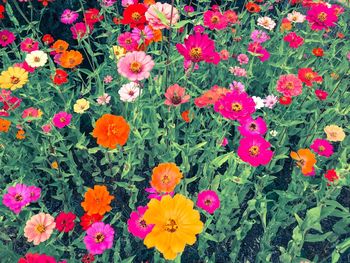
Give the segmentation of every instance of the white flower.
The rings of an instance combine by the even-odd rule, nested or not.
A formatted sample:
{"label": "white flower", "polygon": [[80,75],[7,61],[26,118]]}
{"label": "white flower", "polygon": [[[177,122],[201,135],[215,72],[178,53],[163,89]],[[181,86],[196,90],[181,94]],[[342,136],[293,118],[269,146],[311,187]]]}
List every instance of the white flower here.
{"label": "white flower", "polygon": [[305,15],[302,15],[301,13],[294,10],[293,10],[291,14],[290,12],[287,16],[287,18],[290,22],[299,23],[303,23],[305,20]]}
{"label": "white flower", "polygon": [[264,102],[264,106],[268,108],[272,109],[277,102],[278,101],[278,97],[274,95],[269,95],[262,101]]}
{"label": "white flower", "polygon": [[120,99],[125,102],[131,102],[135,101],[137,97],[141,94],[141,90],[139,84],[138,84],[134,82],[130,82],[130,83],[122,85],[122,86],[118,92],[120,96]]}
{"label": "white flower", "polygon": [[265,106],[264,103],[263,99],[261,97],[253,96],[252,97],[252,98],[254,101],[256,105],[255,106],[256,111],[258,109],[264,108],[263,107]]}
{"label": "white flower", "polygon": [[259,17],[257,21],[258,21],[258,25],[263,27],[263,28],[267,29],[271,31],[276,25],[276,23],[270,18],[266,16],[264,17]]}
{"label": "white flower", "polygon": [[35,50],[37,51],[33,51],[26,55],[25,61],[26,61],[28,65],[34,68],[41,67],[45,65],[47,63],[48,59],[48,55],[44,52],[40,50]]}
{"label": "white flower", "polygon": [[276,130],[271,130],[269,133],[272,137],[276,137],[278,133]]}

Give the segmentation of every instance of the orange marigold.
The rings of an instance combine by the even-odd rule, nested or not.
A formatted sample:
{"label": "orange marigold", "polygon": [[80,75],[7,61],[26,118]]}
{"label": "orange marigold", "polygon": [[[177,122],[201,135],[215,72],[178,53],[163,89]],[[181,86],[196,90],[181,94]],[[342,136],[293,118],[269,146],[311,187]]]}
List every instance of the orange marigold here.
{"label": "orange marigold", "polygon": [[292,151],[290,155],[292,159],[296,160],[297,165],[300,167],[303,174],[306,175],[312,172],[313,168],[316,163],[317,162],[314,154],[308,149],[300,149],[296,152]]}
{"label": "orange marigold", "polygon": [[118,116],[110,114],[105,114],[96,121],[96,125],[93,131],[93,137],[97,139],[97,143],[102,146],[111,149],[115,149],[117,145],[121,146],[125,145],[128,139],[130,128],[127,122],[122,116]]}
{"label": "orange marigold", "polygon": [[81,64],[83,60],[82,54],[78,51],[70,50],[72,51],[67,51],[63,53],[60,59],[60,63],[62,67],[67,68],[73,68]]}
{"label": "orange marigold", "polygon": [[106,187],[106,186],[95,185],[94,188],[95,189],[89,188],[88,189],[84,196],[85,198],[84,202],[81,203],[81,205],[87,214],[90,215],[96,214],[103,215],[107,212],[111,211],[111,207],[110,204],[111,202],[114,198],[114,196],[109,195],[109,193]]}
{"label": "orange marigold", "polygon": [[66,41],[62,40],[57,40],[52,46],[52,47],[56,53],[62,53],[66,51],[68,49],[69,45]]}
{"label": "orange marigold", "polygon": [[25,137],[25,131],[21,129],[17,131],[16,137],[18,140],[22,140],[25,139],[26,135]]}
{"label": "orange marigold", "polygon": [[157,190],[157,192],[164,192],[168,193],[173,191],[175,188],[180,182],[183,177],[183,176],[180,170],[176,165],[175,163],[162,163],[153,169],[151,184],[151,186]]}
{"label": "orange marigold", "polygon": [[11,121],[4,119],[0,118],[0,132],[5,132],[7,133],[11,124]]}

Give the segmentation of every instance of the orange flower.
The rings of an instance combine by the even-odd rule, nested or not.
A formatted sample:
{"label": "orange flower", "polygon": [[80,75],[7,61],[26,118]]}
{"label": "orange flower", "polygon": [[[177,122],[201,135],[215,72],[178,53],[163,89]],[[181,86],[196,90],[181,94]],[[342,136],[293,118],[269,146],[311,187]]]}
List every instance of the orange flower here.
{"label": "orange flower", "polygon": [[68,49],[69,45],[66,41],[62,40],[57,40],[52,46],[52,47],[56,53],[62,53],[66,51]]}
{"label": "orange flower", "polygon": [[16,136],[16,137],[18,140],[22,140],[25,139],[26,135],[25,137],[25,131],[21,129],[22,130],[18,130]]}
{"label": "orange flower", "polygon": [[154,34],[153,38],[151,39],[155,42],[159,42],[162,41],[162,31],[158,29],[159,30],[156,30],[152,29]]}
{"label": "orange flower", "polygon": [[143,4],[144,2],[144,6],[145,4],[147,7],[153,4],[155,4],[155,0],[144,0]]}
{"label": "orange flower", "polygon": [[93,131],[93,137],[97,139],[97,143],[102,146],[111,149],[115,149],[117,145],[121,146],[125,145],[128,139],[130,128],[127,122],[122,116],[118,116],[110,114],[105,114],[96,121],[96,125]]}
{"label": "orange flower", "polygon": [[60,59],[60,63],[62,67],[67,68],[73,68],[77,66],[82,63],[83,59],[82,54],[78,51],[70,50],[72,51],[67,51],[63,53]]}
{"label": "orange flower", "polygon": [[111,202],[114,198],[114,196],[109,195],[109,193],[106,187],[106,186],[95,185],[94,188],[95,189],[89,188],[88,189],[84,196],[85,200],[81,204],[81,205],[87,214],[90,215],[96,214],[103,215],[107,212],[111,211],[111,207],[110,204]]}
{"label": "orange flower", "polygon": [[175,163],[162,163],[153,169],[151,184],[152,187],[156,189],[157,192],[164,192],[168,193],[173,191],[178,184],[180,183],[181,179],[183,176],[180,170],[176,165]]}
{"label": "orange flower", "polygon": [[11,124],[11,121],[9,121],[5,119],[0,118],[0,132],[5,132],[7,133]]}
{"label": "orange flower", "polygon": [[55,161],[51,163],[51,168],[54,169],[58,170],[58,168],[59,166],[57,161]]}
{"label": "orange flower", "polygon": [[261,10],[260,6],[252,2],[248,2],[246,5],[246,8],[248,12],[253,13],[257,13],[261,11]]}
{"label": "orange flower", "polygon": [[192,121],[194,117],[194,113],[192,112],[189,111],[191,110],[186,110],[182,112],[181,115],[182,119],[187,123],[190,123]]}
{"label": "orange flower", "polygon": [[316,163],[317,162],[314,154],[308,149],[300,149],[296,152],[292,151],[290,155],[291,157],[292,158],[297,161],[297,165],[301,168],[302,173],[305,175],[310,173],[313,169],[313,167]]}

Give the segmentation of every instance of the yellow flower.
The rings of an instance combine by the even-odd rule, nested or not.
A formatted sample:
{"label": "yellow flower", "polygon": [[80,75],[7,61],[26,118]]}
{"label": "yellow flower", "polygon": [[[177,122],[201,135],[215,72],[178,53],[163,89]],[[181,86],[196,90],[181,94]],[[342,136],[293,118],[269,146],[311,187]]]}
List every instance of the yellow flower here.
{"label": "yellow flower", "polygon": [[54,169],[58,170],[58,168],[59,166],[57,161],[55,161],[51,163],[51,168]]}
{"label": "yellow flower", "polygon": [[83,99],[78,99],[74,105],[73,108],[74,108],[74,112],[82,114],[83,113],[88,109],[89,109],[90,105],[89,101],[85,100],[87,99],[81,98]]}
{"label": "yellow flower", "polygon": [[117,46],[113,46],[111,49],[111,53],[110,57],[111,59],[115,59],[115,57],[118,61],[121,57],[125,56],[126,52],[126,51],[123,47]]}
{"label": "yellow flower", "polygon": [[28,81],[28,72],[22,68],[18,67],[9,67],[7,71],[3,71],[0,76],[0,88],[7,89],[15,90],[19,88],[22,88]]}
{"label": "yellow flower", "polygon": [[199,212],[193,209],[193,202],[180,194],[176,194],[173,198],[169,195],[164,196],[161,200],[153,199],[147,204],[148,208],[143,217],[147,224],[154,224],[152,231],[148,234],[144,240],[144,243],[148,248],[155,247],[162,253],[165,259],[172,260],[176,258],[178,254],[182,252],[187,244],[192,246],[196,241],[196,235],[202,232],[203,228],[203,224],[200,220],[200,216]]}
{"label": "yellow flower", "polygon": [[330,141],[335,142],[339,141],[343,141],[344,140],[346,135],[345,134],[342,128],[336,125],[329,125],[324,128],[324,130],[327,136],[327,140]]}

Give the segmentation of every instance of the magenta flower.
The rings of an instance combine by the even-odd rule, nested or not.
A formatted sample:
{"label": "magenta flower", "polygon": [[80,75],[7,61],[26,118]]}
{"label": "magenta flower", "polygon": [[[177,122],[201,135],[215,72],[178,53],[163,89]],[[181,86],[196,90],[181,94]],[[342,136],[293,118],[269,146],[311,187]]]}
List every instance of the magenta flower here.
{"label": "magenta flower", "polygon": [[240,93],[237,91],[233,91],[228,93],[227,93],[220,99],[214,104],[214,110],[219,113],[225,118],[233,120],[243,119],[248,117],[255,112],[255,101],[244,92]]}
{"label": "magenta flower", "polygon": [[144,213],[148,210],[147,206],[143,207],[144,206],[139,206],[136,211],[131,212],[130,217],[127,222],[128,228],[129,233],[141,239],[144,239],[147,235],[149,233],[152,231],[154,225],[147,225],[144,219],[143,218]]}
{"label": "magenta flower", "polygon": [[61,111],[61,112],[58,113],[54,115],[53,120],[53,122],[54,126],[60,129],[61,129],[69,125],[71,121],[72,115],[66,112]]}
{"label": "magenta flower", "polygon": [[263,136],[267,131],[267,127],[266,123],[262,117],[259,117],[254,120],[253,118],[249,117],[246,118],[239,121],[240,125],[238,128],[239,131],[242,136],[246,136],[259,135]]}
{"label": "magenta flower", "polygon": [[80,39],[84,37],[87,31],[87,27],[85,23],[81,22],[75,24],[69,29],[71,30],[73,39]]}
{"label": "magenta flower", "polygon": [[31,52],[39,49],[39,42],[35,41],[34,40],[30,38],[26,38],[26,39],[22,41],[20,45],[21,51],[29,53]]}
{"label": "magenta flower", "polygon": [[35,202],[39,200],[41,195],[41,188],[34,186],[28,186],[28,190],[30,194],[30,198],[29,202]]}
{"label": "magenta flower", "polygon": [[84,238],[84,242],[86,247],[90,254],[96,255],[97,254],[101,254],[107,249],[108,249],[112,248],[114,237],[114,229],[108,224],[106,224],[102,222],[94,222],[89,228],[86,232],[86,236]]}
{"label": "magenta flower", "polygon": [[198,196],[197,200],[196,205],[204,210],[210,214],[213,214],[220,206],[220,200],[216,192],[211,190],[204,190],[199,193]]}
{"label": "magenta flower", "polygon": [[236,91],[235,90],[239,92],[240,93],[244,92],[245,91],[245,87],[243,83],[235,81],[234,81],[230,84],[229,85],[229,86],[232,91]]}
{"label": "magenta flower", "polygon": [[15,67],[20,67],[27,71],[27,72],[32,73],[35,71],[35,68],[32,67],[28,65],[29,64],[25,61],[22,61],[24,62],[14,64]]}
{"label": "magenta flower", "polygon": [[200,33],[200,34],[204,32],[205,30],[205,28],[204,27],[200,25],[195,25],[193,29],[195,33]]}
{"label": "magenta flower", "polygon": [[257,43],[263,43],[270,39],[269,35],[264,31],[260,30],[254,30],[251,34],[251,36],[250,36],[253,41]]}
{"label": "magenta flower", "polygon": [[120,35],[119,36],[117,40],[119,45],[124,48],[128,51],[132,51],[136,50],[138,46],[138,42],[133,39],[132,34],[133,33],[127,32],[124,33]]}
{"label": "magenta flower", "polygon": [[185,88],[181,87],[177,84],[175,84],[167,88],[165,95],[166,99],[164,102],[165,105],[170,106],[175,106],[175,107],[187,102],[190,100],[190,95],[185,94],[186,92]]}
{"label": "magenta flower", "polygon": [[283,39],[284,41],[289,43],[289,46],[292,48],[297,48],[304,44],[304,39],[296,34],[295,32],[289,32]]}
{"label": "magenta flower", "polygon": [[150,72],[154,66],[155,64],[151,56],[147,55],[145,52],[141,51],[134,51],[130,53],[128,53],[118,61],[118,72],[123,76],[127,78],[131,81],[135,81],[138,80],[138,81],[149,78],[150,74]]}
{"label": "magenta flower", "polygon": [[60,20],[62,23],[67,24],[72,24],[78,19],[79,15],[78,13],[69,9],[65,9],[62,14]]}
{"label": "magenta flower", "polygon": [[228,139],[225,137],[224,137],[221,143],[221,146],[224,147],[228,145]]}
{"label": "magenta flower", "polygon": [[253,54],[253,55],[258,57],[259,60],[263,62],[269,59],[270,58],[270,54],[266,49],[262,47],[260,43],[256,42],[252,43],[250,43],[249,42],[247,51]]}
{"label": "magenta flower", "polygon": [[143,30],[140,29],[136,27],[132,30],[131,35],[132,39],[136,41],[138,43],[140,43],[140,41],[149,40],[153,38],[154,36],[153,30],[148,26],[145,26]]}
{"label": "magenta flower", "polygon": [[306,19],[309,23],[311,29],[315,31],[324,30],[329,29],[327,28],[336,26],[338,19],[333,9],[329,8],[325,5],[321,4],[317,5],[313,5],[310,10],[307,11],[306,15]]}
{"label": "magenta flower", "polygon": [[3,204],[15,213],[19,214],[24,207],[29,204],[31,199],[30,192],[27,185],[21,184],[17,184],[14,186],[9,188],[7,192],[3,197]]}
{"label": "magenta flower", "polygon": [[240,157],[242,161],[246,162],[255,167],[259,166],[260,165],[266,165],[271,161],[273,154],[273,152],[269,149],[272,145],[261,136],[259,135],[251,135],[253,136],[246,137],[240,140],[239,145],[237,152],[238,156]]}
{"label": "magenta flower", "polygon": [[333,149],[333,145],[328,141],[324,139],[315,139],[311,145],[310,147],[313,151],[322,156],[324,156],[328,158],[334,153]]}
{"label": "magenta flower", "polygon": [[212,30],[216,29],[218,30],[222,30],[226,28],[228,24],[228,21],[226,17],[218,11],[207,10],[204,14],[203,17],[204,21],[203,21],[205,26],[210,28],[208,29]]}
{"label": "magenta flower", "polygon": [[152,188],[146,188],[145,191],[149,194],[147,198],[149,199],[153,199],[154,198],[158,200],[161,200],[163,196],[168,195],[170,195],[172,198],[174,194],[174,192],[167,193],[163,193],[157,192],[155,188],[151,187]]}
{"label": "magenta flower", "polygon": [[3,47],[5,47],[9,45],[15,41],[15,35],[11,32],[7,30],[1,30],[0,33],[0,45]]}

